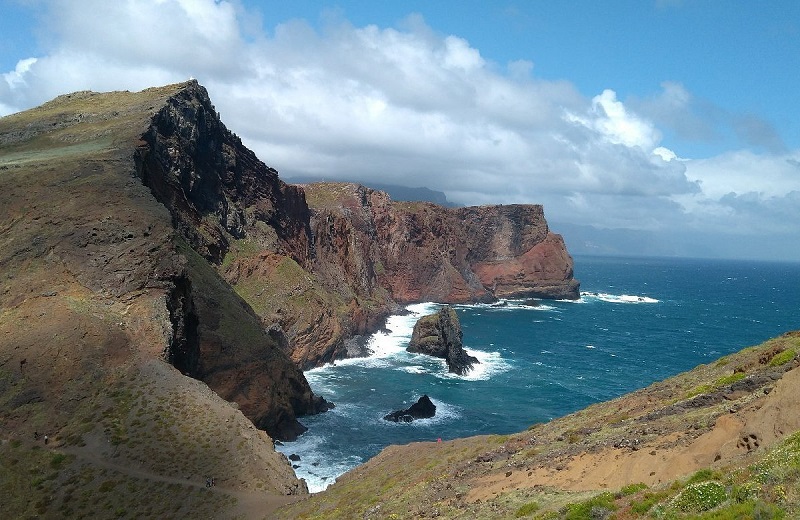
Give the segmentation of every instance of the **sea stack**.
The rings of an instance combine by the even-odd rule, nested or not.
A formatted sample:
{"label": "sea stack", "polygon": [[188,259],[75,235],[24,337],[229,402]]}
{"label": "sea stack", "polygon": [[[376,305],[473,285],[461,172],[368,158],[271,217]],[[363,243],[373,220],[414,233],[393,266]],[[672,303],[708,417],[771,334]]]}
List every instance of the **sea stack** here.
{"label": "sea stack", "polygon": [[422,419],[435,417],[436,407],[427,395],[423,395],[418,401],[406,409],[394,411],[384,416],[384,420],[395,422],[411,422],[416,419]]}
{"label": "sea stack", "polygon": [[466,375],[478,361],[475,357],[469,355],[464,349],[462,344],[463,336],[462,330],[455,310],[449,306],[445,306],[436,313],[424,316],[418,320],[414,327],[411,340],[407,349],[410,352],[425,354],[445,359],[449,372],[455,373],[459,375]]}

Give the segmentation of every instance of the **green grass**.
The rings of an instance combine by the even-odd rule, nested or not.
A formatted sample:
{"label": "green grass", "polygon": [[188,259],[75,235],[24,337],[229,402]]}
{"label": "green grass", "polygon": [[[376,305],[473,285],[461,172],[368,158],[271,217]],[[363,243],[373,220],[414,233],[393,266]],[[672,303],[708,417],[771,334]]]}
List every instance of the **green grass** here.
{"label": "green grass", "polygon": [[531,515],[539,510],[539,506],[537,502],[530,502],[520,507],[519,507],[515,513],[515,517],[522,517]]}
{"label": "green grass", "polygon": [[592,520],[596,518],[604,518],[617,509],[613,494],[607,492],[596,496],[586,501],[574,504],[569,504],[563,509],[564,520]]}
{"label": "green grass", "polygon": [[785,364],[789,362],[795,358],[797,354],[794,349],[787,349],[775,355],[769,362],[769,366],[774,367],[780,366]]}
{"label": "green grass", "polygon": [[686,398],[694,397],[698,395],[710,393],[730,385],[745,378],[746,374],[743,372],[735,372],[727,376],[723,376],[712,383],[699,385],[691,390],[686,394]]}
{"label": "green grass", "polygon": [[623,487],[620,491],[621,496],[627,496],[634,495],[639,492],[648,488],[647,484],[641,483],[636,483]]}

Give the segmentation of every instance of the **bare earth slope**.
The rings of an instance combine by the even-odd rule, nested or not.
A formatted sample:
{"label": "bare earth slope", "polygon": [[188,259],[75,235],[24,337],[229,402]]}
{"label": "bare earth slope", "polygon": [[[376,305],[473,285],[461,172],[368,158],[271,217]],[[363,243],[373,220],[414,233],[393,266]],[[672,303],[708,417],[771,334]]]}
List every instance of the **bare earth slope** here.
{"label": "bare earth slope", "polygon": [[797,518],[800,513],[800,365],[800,332],[791,333],[627,395],[510,436],[490,436],[389,447],[373,459],[338,479],[329,489],[276,512],[276,518],[521,518],[636,518],[654,516],[658,518]]}

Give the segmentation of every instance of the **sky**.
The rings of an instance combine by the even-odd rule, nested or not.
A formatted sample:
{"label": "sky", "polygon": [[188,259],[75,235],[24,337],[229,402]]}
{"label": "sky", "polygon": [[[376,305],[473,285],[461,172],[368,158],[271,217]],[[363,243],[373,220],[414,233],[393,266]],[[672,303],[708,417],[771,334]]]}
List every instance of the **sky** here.
{"label": "sky", "polygon": [[307,176],[437,189],[458,205],[541,203],[552,229],[563,232],[571,251],[800,261],[800,1],[757,2],[738,0],[393,1],[121,0],[0,0],[0,116],[36,106],[58,95],[79,90],[136,90],[195,78],[206,87],[225,124],[286,180]]}

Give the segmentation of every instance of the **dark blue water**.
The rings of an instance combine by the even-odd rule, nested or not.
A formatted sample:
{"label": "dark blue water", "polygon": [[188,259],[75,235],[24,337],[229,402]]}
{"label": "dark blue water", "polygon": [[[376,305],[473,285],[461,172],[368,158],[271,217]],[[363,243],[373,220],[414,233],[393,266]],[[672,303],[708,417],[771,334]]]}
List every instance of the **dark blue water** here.
{"label": "dark blue water", "polygon": [[[678,259],[636,259],[576,256],[575,275],[581,282],[581,301],[543,301],[537,306],[511,301],[501,305],[457,306],[466,348],[482,362],[467,377],[448,375],[444,361],[404,352],[416,317],[437,310],[435,303],[411,306],[412,315],[392,318],[387,325],[392,334],[376,334],[372,339],[374,357],[345,361],[305,373],[314,391],[337,404],[335,410],[301,420],[310,430],[297,441],[280,447],[281,452],[301,455],[297,475],[307,479],[312,492],[325,488],[341,473],[367,460],[387,445],[491,433],[510,433],[618,396],[790,330],[800,329],[800,264]],[[437,417],[408,424],[389,423],[381,418],[390,411],[408,406],[425,393],[437,404]]]}

